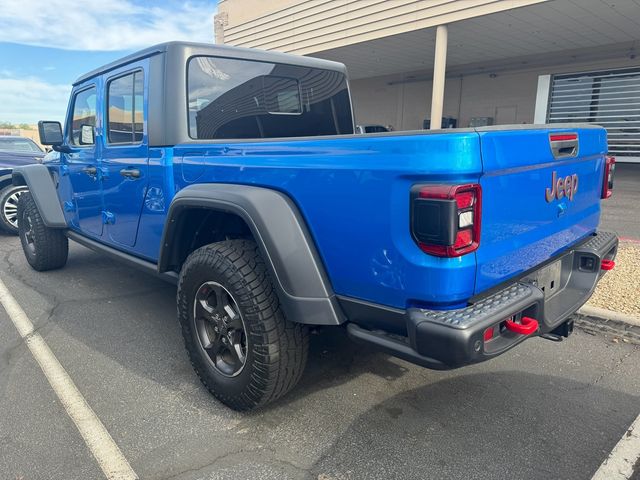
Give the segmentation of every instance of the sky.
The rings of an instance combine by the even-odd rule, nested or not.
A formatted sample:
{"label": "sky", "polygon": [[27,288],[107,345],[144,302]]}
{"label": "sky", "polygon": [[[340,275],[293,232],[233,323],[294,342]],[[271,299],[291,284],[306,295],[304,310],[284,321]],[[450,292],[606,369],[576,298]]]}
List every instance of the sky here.
{"label": "sky", "polygon": [[213,19],[216,9],[216,0],[160,0],[156,1],[124,0],[71,1],[67,0],[0,0],[0,121],[34,124],[39,120],[64,120],[71,84],[84,73],[140,49],[165,41],[184,40],[210,43],[214,41]]}

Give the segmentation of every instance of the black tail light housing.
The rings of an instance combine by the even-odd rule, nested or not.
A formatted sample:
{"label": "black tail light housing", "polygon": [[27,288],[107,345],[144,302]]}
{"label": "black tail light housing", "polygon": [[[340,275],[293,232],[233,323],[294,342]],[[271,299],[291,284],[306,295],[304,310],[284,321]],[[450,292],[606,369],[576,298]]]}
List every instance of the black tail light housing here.
{"label": "black tail light housing", "polygon": [[615,165],[616,161],[614,156],[605,156],[605,167],[603,181],[602,193],[601,198],[603,199],[607,199],[611,197],[613,189],[614,176],[615,170]]}
{"label": "black tail light housing", "polygon": [[442,257],[458,257],[474,251],[478,248],[480,240],[481,212],[481,188],[479,184],[448,185],[436,184],[438,185],[415,185],[411,191],[411,233],[418,246],[425,252],[432,255]]}

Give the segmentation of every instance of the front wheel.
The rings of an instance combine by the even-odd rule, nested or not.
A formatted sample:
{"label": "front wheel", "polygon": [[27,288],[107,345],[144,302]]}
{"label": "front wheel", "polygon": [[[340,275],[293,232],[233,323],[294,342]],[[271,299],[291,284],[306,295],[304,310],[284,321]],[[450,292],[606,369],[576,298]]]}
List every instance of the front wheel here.
{"label": "front wheel", "polygon": [[18,217],[18,233],[26,259],[33,269],[40,271],[52,270],[63,267],[66,263],[68,255],[68,240],[61,229],[47,227],[30,192],[26,191],[19,198],[17,211]]}
{"label": "front wheel", "polygon": [[295,386],[304,370],[308,348],[308,335],[306,326],[286,320],[279,306],[279,301],[256,244],[246,240],[228,240],[201,247],[192,253],[185,262],[181,271],[178,289],[178,314],[186,347],[193,366],[203,383],[216,398],[235,410],[249,410],[266,404],[282,396]]}
{"label": "front wheel", "polygon": [[0,229],[8,234],[18,235],[18,205],[19,197],[29,189],[25,186],[18,186],[10,185],[0,190]]}

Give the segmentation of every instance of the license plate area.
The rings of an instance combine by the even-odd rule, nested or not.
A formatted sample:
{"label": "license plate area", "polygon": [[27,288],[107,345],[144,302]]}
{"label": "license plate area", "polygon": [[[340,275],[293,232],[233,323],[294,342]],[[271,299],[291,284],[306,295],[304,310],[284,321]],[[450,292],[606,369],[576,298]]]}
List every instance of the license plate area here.
{"label": "license plate area", "polygon": [[544,294],[545,300],[551,298],[561,290],[561,284],[562,260],[558,260],[538,270],[527,277],[528,281],[538,287]]}

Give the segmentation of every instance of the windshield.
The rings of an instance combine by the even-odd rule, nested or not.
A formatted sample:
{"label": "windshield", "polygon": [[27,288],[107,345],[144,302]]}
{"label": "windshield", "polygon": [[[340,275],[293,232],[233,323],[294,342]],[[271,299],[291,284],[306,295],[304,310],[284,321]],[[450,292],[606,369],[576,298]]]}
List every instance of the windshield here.
{"label": "windshield", "polygon": [[25,138],[14,138],[16,137],[4,138],[0,137],[0,150],[5,151],[17,152],[34,153],[42,153],[42,151],[32,140]]}
{"label": "windshield", "polygon": [[345,76],[342,72],[290,65],[243,60],[201,56],[190,59],[188,67],[188,91],[189,135],[196,139],[226,139],[290,137],[347,134],[353,134],[353,125],[350,100]]}

